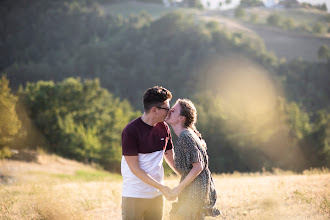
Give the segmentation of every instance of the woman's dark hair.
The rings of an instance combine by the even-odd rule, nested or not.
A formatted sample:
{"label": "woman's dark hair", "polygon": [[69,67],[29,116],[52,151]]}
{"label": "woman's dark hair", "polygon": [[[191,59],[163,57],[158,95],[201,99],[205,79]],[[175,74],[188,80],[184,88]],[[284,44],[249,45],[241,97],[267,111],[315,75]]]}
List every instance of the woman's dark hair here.
{"label": "woman's dark hair", "polygon": [[186,120],[185,121],[183,126],[186,128],[191,128],[201,140],[204,147],[206,148],[206,144],[199,131],[197,130],[195,125],[197,121],[197,111],[194,105],[191,100],[187,99],[179,99],[175,102],[178,103],[180,106],[180,115],[185,117]]}
{"label": "woman's dark hair", "polygon": [[165,101],[170,100],[172,99],[172,95],[170,91],[160,86],[155,86],[146,90],[143,96],[143,100],[144,110],[147,114],[148,113],[152,107],[159,106],[163,104],[164,104]]}

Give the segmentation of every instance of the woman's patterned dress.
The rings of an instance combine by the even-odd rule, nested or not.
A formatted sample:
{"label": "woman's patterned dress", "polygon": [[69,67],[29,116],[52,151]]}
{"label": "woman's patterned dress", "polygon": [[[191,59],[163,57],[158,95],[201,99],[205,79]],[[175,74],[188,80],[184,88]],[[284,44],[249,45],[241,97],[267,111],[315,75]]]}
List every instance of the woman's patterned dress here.
{"label": "woman's patterned dress", "polygon": [[204,219],[204,216],[215,216],[220,215],[220,211],[215,206],[217,197],[211,173],[208,167],[208,155],[199,138],[192,130],[188,129],[183,131],[180,135],[174,148],[175,156],[174,161],[175,167],[182,176],[180,182],[186,177],[192,168],[192,164],[197,162],[202,161],[204,169],[181,193],[178,198],[178,202],[173,204],[171,212],[171,219],[184,219],[189,220],[200,219]]}

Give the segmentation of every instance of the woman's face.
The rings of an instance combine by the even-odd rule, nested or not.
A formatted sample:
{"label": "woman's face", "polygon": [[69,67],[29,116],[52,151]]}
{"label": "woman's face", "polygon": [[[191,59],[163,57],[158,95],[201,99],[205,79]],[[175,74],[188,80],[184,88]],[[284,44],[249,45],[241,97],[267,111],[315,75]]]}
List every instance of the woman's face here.
{"label": "woman's face", "polygon": [[174,124],[180,123],[180,117],[183,117],[181,116],[180,116],[180,112],[181,108],[179,104],[178,103],[174,105],[169,112],[167,117],[165,121],[169,124],[172,125],[176,125]]}

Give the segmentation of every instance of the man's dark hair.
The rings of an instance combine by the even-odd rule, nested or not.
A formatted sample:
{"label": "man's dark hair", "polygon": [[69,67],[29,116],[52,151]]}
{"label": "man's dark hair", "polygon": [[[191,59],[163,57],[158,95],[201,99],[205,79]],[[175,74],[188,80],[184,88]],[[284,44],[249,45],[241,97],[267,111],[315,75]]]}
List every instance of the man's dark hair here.
{"label": "man's dark hair", "polygon": [[160,86],[155,86],[146,90],[143,96],[143,100],[144,110],[147,114],[149,112],[151,108],[157,106],[161,106],[166,100],[170,100],[172,99],[172,95],[170,91]]}

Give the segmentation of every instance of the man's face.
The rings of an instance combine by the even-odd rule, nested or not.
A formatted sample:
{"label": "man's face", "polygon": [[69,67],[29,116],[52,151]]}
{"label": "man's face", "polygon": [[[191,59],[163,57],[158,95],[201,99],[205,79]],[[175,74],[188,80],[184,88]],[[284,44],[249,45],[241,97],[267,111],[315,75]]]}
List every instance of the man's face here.
{"label": "man's face", "polygon": [[168,100],[164,102],[165,103],[159,106],[156,106],[157,110],[156,109],[157,115],[158,120],[159,118],[159,122],[161,122],[165,121],[166,118],[170,109],[170,107],[169,100]]}
{"label": "man's face", "polygon": [[183,123],[180,120],[181,115],[180,114],[180,109],[181,109],[179,104],[177,104],[179,103],[175,104],[169,112],[167,118],[166,117],[166,122],[171,125],[176,125],[178,123]]}

